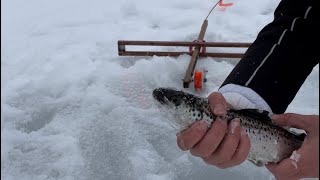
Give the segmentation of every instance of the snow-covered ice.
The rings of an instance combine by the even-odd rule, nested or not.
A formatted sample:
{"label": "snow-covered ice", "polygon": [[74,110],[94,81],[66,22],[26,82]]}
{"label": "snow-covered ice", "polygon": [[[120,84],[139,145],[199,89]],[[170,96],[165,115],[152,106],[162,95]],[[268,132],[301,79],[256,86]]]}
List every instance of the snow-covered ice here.
{"label": "snow-covered ice", "polygon": [[[270,179],[271,175],[265,168],[258,168],[247,162],[238,167],[222,170],[205,164],[199,159],[179,150],[176,144],[176,131],[163,118],[158,109],[154,106],[151,95],[152,90],[158,86],[181,88],[183,76],[190,58],[186,55],[177,58],[163,57],[118,57],[117,52],[117,41],[122,39],[129,40],[171,40],[192,41],[196,39],[203,19],[216,2],[211,0],[165,0],[159,1],[137,0],[119,0],[115,1],[95,0],[88,1],[80,0],[57,0],[51,1],[31,0],[27,1],[15,0],[3,0],[1,4],[1,154],[1,179],[9,180],[80,179],[138,179],[163,180],[206,179]],[[209,24],[205,38],[206,41],[227,41],[252,42],[261,28],[272,20],[274,10],[279,0],[243,0],[234,2],[233,6],[223,11],[217,8],[209,18]],[[319,67],[316,66],[287,111],[306,114],[319,114]],[[209,69],[208,75],[207,91],[200,95],[206,96],[212,91],[216,91],[238,60],[204,58],[199,61],[198,65]],[[162,46],[161,50],[174,50]]]}

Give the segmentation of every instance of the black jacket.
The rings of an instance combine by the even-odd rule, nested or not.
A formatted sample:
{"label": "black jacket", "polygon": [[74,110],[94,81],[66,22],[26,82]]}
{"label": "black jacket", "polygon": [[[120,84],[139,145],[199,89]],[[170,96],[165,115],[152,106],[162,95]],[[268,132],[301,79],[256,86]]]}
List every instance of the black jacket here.
{"label": "black jacket", "polygon": [[320,0],[282,0],[275,11],[273,21],[262,29],[253,43],[248,49],[243,57],[235,67],[223,83],[222,86],[229,84],[238,84],[252,89],[264,99],[271,108],[273,112],[279,114],[284,113],[288,106],[292,101],[302,85],[315,66],[319,63],[320,55],[320,23],[320,10],[319,6]]}

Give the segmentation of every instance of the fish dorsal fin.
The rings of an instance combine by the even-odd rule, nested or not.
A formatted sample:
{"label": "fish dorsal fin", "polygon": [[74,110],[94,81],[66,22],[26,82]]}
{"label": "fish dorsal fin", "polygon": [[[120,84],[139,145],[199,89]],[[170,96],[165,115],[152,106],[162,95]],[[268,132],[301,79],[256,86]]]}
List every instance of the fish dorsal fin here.
{"label": "fish dorsal fin", "polygon": [[269,123],[273,124],[269,114],[271,113],[268,111],[257,109],[243,109],[239,110],[232,110],[235,111],[240,114],[244,116],[250,117],[254,119],[268,123]]}
{"label": "fish dorsal fin", "polygon": [[[259,121],[272,124],[277,126],[277,125],[273,123],[271,118],[270,117],[270,112],[264,110],[254,109],[243,109],[239,110],[230,110],[236,112],[241,115],[244,116],[249,117],[253,119],[259,120]],[[291,133],[297,139],[301,141],[304,141],[306,134],[304,133],[298,133],[291,130],[289,129],[291,128],[287,128],[281,127]]]}

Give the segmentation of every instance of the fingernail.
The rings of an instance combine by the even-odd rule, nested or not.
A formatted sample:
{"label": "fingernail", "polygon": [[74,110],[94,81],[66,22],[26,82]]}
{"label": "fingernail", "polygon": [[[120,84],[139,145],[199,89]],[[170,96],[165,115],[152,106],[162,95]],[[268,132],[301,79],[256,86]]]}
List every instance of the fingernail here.
{"label": "fingernail", "polygon": [[280,117],[281,116],[276,114],[272,114],[268,116],[271,118],[271,122],[275,124],[276,124],[276,123]]}
{"label": "fingernail", "polygon": [[224,107],[222,104],[218,104],[213,108],[214,110],[213,111],[215,115],[224,115],[225,112]]}
{"label": "fingernail", "polygon": [[240,120],[237,118],[233,120],[232,119],[229,125],[229,129],[228,127],[229,132],[233,134],[234,133],[236,128],[239,127],[240,123]]}
{"label": "fingernail", "polygon": [[248,136],[247,132],[246,131],[246,130],[241,128],[241,136]]}

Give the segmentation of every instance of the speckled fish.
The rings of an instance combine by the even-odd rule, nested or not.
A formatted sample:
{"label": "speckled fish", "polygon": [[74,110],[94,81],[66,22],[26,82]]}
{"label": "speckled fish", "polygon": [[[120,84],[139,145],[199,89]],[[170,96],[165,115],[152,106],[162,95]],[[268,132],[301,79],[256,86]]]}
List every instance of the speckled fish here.
{"label": "speckled fish", "polygon": [[[233,110],[229,109],[225,117],[224,117],[228,122],[235,118],[239,118],[240,120],[241,127],[245,129],[248,134],[251,144],[250,152],[247,159],[258,166],[261,166],[269,162],[277,163],[286,158],[290,157],[293,151],[297,150],[302,145],[305,134],[303,133],[299,135],[284,128],[273,124],[269,116],[269,112],[260,110],[253,109]],[[172,115],[168,118],[173,125],[181,130],[186,128],[196,121],[201,120],[208,122],[209,125],[215,121],[216,116],[211,113],[207,98],[197,96],[181,91],[168,88],[158,88],[153,91],[153,96],[160,108],[160,110],[164,110],[167,115]]]}

